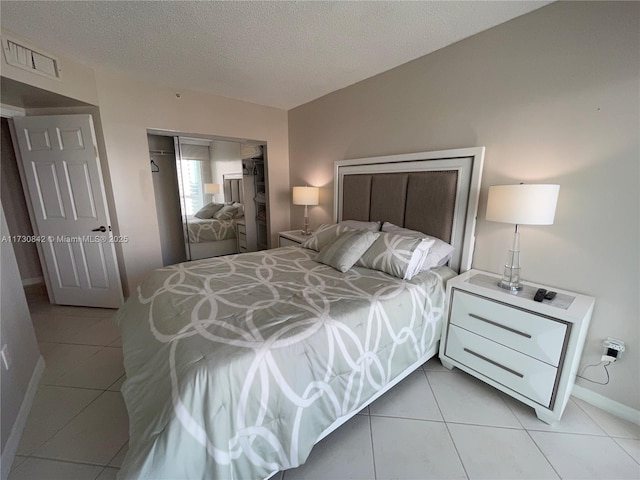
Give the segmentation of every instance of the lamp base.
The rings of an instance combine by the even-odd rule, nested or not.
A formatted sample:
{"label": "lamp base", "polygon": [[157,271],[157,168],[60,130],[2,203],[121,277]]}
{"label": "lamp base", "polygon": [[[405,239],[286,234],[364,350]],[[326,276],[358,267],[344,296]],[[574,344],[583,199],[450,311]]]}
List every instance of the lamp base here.
{"label": "lamp base", "polygon": [[503,279],[498,282],[498,286],[504,289],[508,290],[512,292],[517,292],[523,289],[522,285],[518,283],[508,282]]}
{"label": "lamp base", "polygon": [[512,292],[517,292],[523,289],[523,287],[520,283],[520,274],[519,251],[510,249],[508,257],[509,262],[505,265],[502,279],[498,282],[498,286]]}

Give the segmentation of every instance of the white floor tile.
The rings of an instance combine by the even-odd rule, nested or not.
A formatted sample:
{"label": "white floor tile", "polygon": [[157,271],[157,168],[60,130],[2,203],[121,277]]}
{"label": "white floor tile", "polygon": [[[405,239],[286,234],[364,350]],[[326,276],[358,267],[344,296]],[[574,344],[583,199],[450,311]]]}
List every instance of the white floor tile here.
{"label": "white floor tile", "polygon": [[31,457],[24,462],[9,475],[9,480],[91,480],[96,478],[104,467],[36,458]]}
{"label": "white floor tile", "polygon": [[43,444],[77,415],[103,392],[96,390],[82,389],[41,385],[37,393],[18,447],[18,453],[25,455],[31,455]]}
{"label": "white floor tile", "polygon": [[422,366],[423,370],[430,371],[446,372],[453,373],[461,373],[460,369],[453,368],[455,369],[450,370],[444,367],[440,361],[437,355],[430,359]]}
{"label": "white floor tile", "polygon": [[548,431],[583,434],[598,435],[607,435],[580,407],[579,407],[570,399],[567,405],[560,422],[550,425],[538,419],[533,408],[505,395],[503,398],[526,430]]}
{"label": "white floor tile", "polygon": [[116,480],[116,477],[119,471],[119,469],[118,468],[106,467],[100,474],[97,478],[96,480]]}
{"label": "white floor tile", "polygon": [[293,480],[300,479],[311,480],[315,479],[320,480],[331,479],[335,480],[356,479],[368,480],[374,478],[373,459],[369,421],[369,417],[358,415],[342,426],[314,447],[307,461],[298,468],[285,471],[284,480]]}
{"label": "white floor tile", "polygon": [[370,410],[369,406],[367,406],[365,407],[356,414],[359,415],[363,415],[367,416],[370,414]]}
{"label": "white floor tile", "polygon": [[102,318],[97,322],[81,330],[74,335],[70,335],[65,341],[66,343],[90,345],[100,345],[105,346],[109,345],[115,341],[120,337],[121,333],[120,329],[112,318]]}
{"label": "white floor tile", "polygon": [[44,358],[46,367],[41,380],[41,383],[46,385],[55,384],[58,378],[69,373],[73,369],[81,365],[85,365],[88,359],[104,348],[99,346],[72,345],[64,344],[52,344],[48,343],[46,348],[41,348],[41,353]]}
{"label": "white floor tile", "polygon": [[448,424],[450,432],[467,474],[472,479],[550,479],[558,477],[549,463],[526,431],[492,427],[458,424]]}
{"label": "white floor tile", "polygon": [[101,318],[97,318],[70,316],[49,311],[32,313],[32,319],[37,339],[40,342],[66,342],[68,339],[82,331],[100,322]]}
{"label": "white floor tile", "polygon": [[615,437],[631,438],[640,439],[640,426],[610,414],[580,399],[575,398],[575,402],[608,434]]}
{"label": "white floor tile", "polygon": [[442,421],[442,416],[434,397],[425,374],[421,369],[409,375],[406,379],[405,379],[373,403],[370,407],[370,414],[373,415],[397,417],[429,420]]}
{"label": "white floor tile", "polygon": [[636,462],[640,464],[640,440],[636,439],[620,438],[613,438],[615,442],[629,454]]}
{"label": "white floor tile", "polygon": [[81,363],[79,363],[52,379],[48,380],[47,384],[52,384],[64,386],[87,388],[106,389],[124,375],[124,369],[122,361],[122,349],[115,347],[104,347]]}
{"label": "white floor tile", "polygon": [[637,480],[640,476],[640,465],[633,460],[614,440],[608,437],[582,435],[531,431],[530,434],[554,468],[562,478],[599,479],[632,479]]}
{"label": "white floor tile", "polygon": [[110,466],[117,467],[121,467],[124,457],[126,454],[128,450],[128,441],[113,458],[109,461],[108,465]]}
{"label": "white floor tile", "polygon": [[113,392],[105,392],[60,431],[36,451],[35,455],[43,457],[105,465],[116,455],[128,439],[128,419],[123,399],[119,393]]}
{"label": "white floor tile", "polygon": [[13,471],[25,461],[26,461],[28,457],[19,455],[15,455],[11,467],[11,471]]}
{"label": "white floor tile", "polygon": [[371,416],[376,476],[378,480],[399,479],[465,479],[466,475],[446,427],[444,423],[416,420]]}
{"label": "white floor tile", "polygon": [[427,371],[426,373],[445,421],[450,422],[514,428],[522,429],[521,425],[501,396],[499,391],[466,374],[457,374],[453,375],[448,373]]}
{"label": "white floor tile", "polygon": [[118,380],[111,385],[109,386],[107,390],[120,392],[121,390],[122,385],[126,378],[126,375],[122,375]]}

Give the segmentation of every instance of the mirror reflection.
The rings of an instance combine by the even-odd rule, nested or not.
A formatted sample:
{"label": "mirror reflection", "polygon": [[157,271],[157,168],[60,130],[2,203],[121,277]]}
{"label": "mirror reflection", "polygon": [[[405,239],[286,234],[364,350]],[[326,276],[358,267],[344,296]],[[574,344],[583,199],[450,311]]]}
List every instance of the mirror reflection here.
{"label": "mirror reflection", "polygon": [[267,218],[268,214],[264,162],[264,146],[225,140],[148,134],[148,139],[153,180],[164,265],[267,248]]}

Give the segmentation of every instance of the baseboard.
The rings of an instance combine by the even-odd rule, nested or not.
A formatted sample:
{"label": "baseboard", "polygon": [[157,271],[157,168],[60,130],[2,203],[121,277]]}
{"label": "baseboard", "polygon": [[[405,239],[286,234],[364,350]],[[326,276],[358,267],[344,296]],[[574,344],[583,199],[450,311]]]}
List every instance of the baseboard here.
{"label": "baseboard", "polygon": [[574,385],[572,395],[596,407],[613,415],[638,425],[640,425],[640,410],[638,410],[608,398],[600,394],[594,392],[584,387],[578,385]]}
{"label": "baseboard", "polygon": [[24,398],[17,416],[8,438],[1,456],[1,462],[0,479],[5,480],[8,478],[15,455],[24,429],[45,367],[44,358],[40,356],[32,375]]}
{"label": "baseboard", "polygon": [[42,276],[37,277],[24,279],[22,279],[22,285],[25,286],[40,284],[44,283],[44,280]]}

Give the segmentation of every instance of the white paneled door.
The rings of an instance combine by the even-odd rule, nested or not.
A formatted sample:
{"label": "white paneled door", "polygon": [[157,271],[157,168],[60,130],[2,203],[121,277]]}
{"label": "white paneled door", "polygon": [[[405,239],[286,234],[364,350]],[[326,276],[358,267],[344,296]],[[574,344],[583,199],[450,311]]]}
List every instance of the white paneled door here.
{"label": "white paneled door", "polygon": [[91,115],[57,115],[49,116],[15,117],[14,124],[22,164],[21,173],[26,184],[26,197],[30,200],[34,226],[38,229],[33,240],[38,242],[51,299],[55,304],[117,308],[123,304],[122,287],[115,252],[115,242],[127,240],[112,234],[109,215]]}

